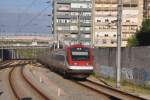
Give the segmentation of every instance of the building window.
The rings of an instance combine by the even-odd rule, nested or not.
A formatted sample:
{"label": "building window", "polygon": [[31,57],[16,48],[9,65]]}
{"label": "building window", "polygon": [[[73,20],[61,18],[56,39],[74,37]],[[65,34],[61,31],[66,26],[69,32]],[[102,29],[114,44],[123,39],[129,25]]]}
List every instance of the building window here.
{"label": "building window", "polygon": [[114,44],[114,41],[112,39],[111,44]]}
{"label": "building window", "polygon": [[105,37],[108,37],[108,34],[105,34]]}
{"label": "building window", "polygon": [[99,37],[98,33],[97,36],[98,37]]}
{"label": "building window", "polygon": [[103,41],[103,44],[106,44],[107,43],[106,39],[101,40]]}
{"label": "building window", "polygon": [[105,22],[109,22],[109,20],[107,19],[105,19]]}
{"label": "building window", "polygon": [[116,37],[116,34],[114,34],[113,37]]}
{"label": "building window", "polygon": [[126,20],[126,22],[130,22],[130,20]]}
{"label": "building window", "polygon": [[101,22],[101,20],[97,20],[97,22]]}

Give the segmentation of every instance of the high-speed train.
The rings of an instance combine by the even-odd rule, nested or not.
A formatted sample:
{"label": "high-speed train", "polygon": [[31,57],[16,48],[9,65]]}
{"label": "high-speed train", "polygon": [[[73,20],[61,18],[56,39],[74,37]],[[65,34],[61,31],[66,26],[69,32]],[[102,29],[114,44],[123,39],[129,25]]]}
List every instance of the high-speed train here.
{"label": "high-speed train", "polygon": [[38,60],[42,63],[48,66],[51,70],[56,71],[62,73],[65,77],[67,76],[68,78],[68,76],[79,78],[86,78],[92,73],[94,68],[93,65],[94,60],[93,53],[93,49],[89,47],[87,47],[81,44],[75,44],[77,45],[73,45],[65,47],[64,49],[52,51],[51,53],[40,56]]}

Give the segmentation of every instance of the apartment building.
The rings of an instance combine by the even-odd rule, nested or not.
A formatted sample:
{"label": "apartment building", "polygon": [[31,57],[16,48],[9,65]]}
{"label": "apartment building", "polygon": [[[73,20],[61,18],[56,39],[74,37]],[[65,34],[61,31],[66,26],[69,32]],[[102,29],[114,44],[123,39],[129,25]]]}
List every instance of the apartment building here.
{"label": "apartment building", "polygon": [[[95,0],[94,9],[94,26],[93,30],[94,36],[93,34],[94,45],[100,47],[116,47],[117,45],[117,4],[117,0]],[[126,46],[127,44],[127,39],[133,35],[134,35],[137,30],[138,30],[141,25],[143,18],[143,0],[123,0],[122,20],[122,46]]]}
{"label": "apartment building", "polygon": [[57,35],[57,39],[61,42],[62,42],[68,45],[70,44],[81,43],[88,45],[92,44],[91,43],[92,31],[92,20],[91,22],[92,14],[92,0],[53,0],[53,33]]}
{"label": "apartment building", "polygon": [[144,0],[144,18],[149,19],[150,17],[150,0]]}

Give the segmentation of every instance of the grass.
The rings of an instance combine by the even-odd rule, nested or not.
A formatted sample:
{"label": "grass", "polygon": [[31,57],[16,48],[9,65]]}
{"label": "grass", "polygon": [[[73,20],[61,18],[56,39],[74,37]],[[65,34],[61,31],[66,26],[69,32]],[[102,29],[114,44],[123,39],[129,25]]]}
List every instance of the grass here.
{"label": "grass", "polygon": [[[132,83],[128,81],[124,80],[125,81],[121,81],[121,90],[126,91],[130,93],[133,93],[143,95],[149,96],[150,92],[150,86],[143,84],[144,85],[140,85],[133,83]],[[116,81],[113,79],[109,77],[106,78],[102,77],[97,77],[96,75],[97,78],[102,79],[107,83],[110,85],[114,87],[116,87]]]}
{"label": "grass", "polygon": [[91,75],[94,77],[96,77],[96,73],[94,72],[93,71]]}
{"label": "grass", "polygon": [[122,88],[123,90],[128,91],[133,93],[140,94],[138,93],[145,95],[149,95],[150,93],[150,86],[144,85],[146,84],[141,85],[129,82],[125,81],[123,81],[121,82]]}

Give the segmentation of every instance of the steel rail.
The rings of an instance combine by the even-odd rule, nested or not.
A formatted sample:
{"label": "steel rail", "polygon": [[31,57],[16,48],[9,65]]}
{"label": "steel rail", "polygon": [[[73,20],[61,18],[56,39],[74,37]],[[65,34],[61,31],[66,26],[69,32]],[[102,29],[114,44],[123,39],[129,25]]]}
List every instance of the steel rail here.
{"label": "steel rail", "polygon": [[27,83],[39,94],[46,100],[50,100],[51,99],[47,96],[37,88],[34,84],[30,82],[23,72],[23,68],[24,69],[22,66],[21,71],[22,76]]}
{"label": "steel rail", "polygon": [[[19,100],[21,99],[19,95],[18,95],[16,90],[13,84],[13,80],[14,81],[12,77],[13,77],[13,72],[14,72],[16,67],[13,67],[9,73],[9,83],[13,93],[16,99]],[[21,71],[21,76],[31,87],[33,89],[40,95],[42,96],[40,97],[42,97],[46,100],[51,100],[45,95],[43,94],[45,93],[43,93],[39,90],[31,83],[30,83],[23,73],[23,66],[20,71]],[[19,63],[18,65],[20,66]],[[21,65],[22,65],[22,64],[21,63]],[[16,64],[16,66],[17,66],[17,65]]]}
{"label": "steel rail", "polygon": [[17,100],[19,100],[19,95],[17,95],[17,92],[16,92],[12,82],[12,74],[15,68],[14,66],[9,73],[9,83],[13,93]]}
{"label": "steel rail", "polygon": [[74,82],[85,87],[90,89],[91,90],[101,94],[103,94],[110,98],[110,100],[147,100],[145,98],[137,96],[138,95],[134,95],[120,90],[106,85],[97,83],[90,80],[85,80],[87,81],[72,81]]}

